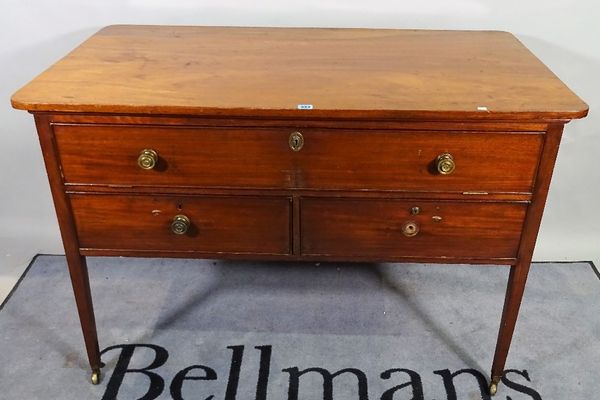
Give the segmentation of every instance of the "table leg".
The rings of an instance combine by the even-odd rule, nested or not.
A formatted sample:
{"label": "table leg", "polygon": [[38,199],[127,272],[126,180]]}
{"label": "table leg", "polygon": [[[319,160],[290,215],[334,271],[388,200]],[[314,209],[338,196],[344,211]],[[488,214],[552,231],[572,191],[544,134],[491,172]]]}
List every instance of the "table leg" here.
{"label": "table leg", "polygon": [[93,384],[98,384],[100,379],[100,368],[103,366],[101,362],[99,346],[90,287],[86,259],[78,254],[67,254],[67,261],[74,293],[78,312],[90,366],[92,371],[91,380]]}
{"label": "table leg", "polygon": [[491,374],[490,394],[495,394],[498,384],[501,380],[514,330],[530,266],[535,245],[552,175],[554,165],[558,151],[564,124],[549,124],[545,136],[541,159],[533,192],[533,197],[526,216],[517,257],[517,263],[511,267],[502,317]]}
{"label": "table leg", "polygon": [[57,152],[54,145],[53,132],[50,125],[50,116],[43,114],[36,114],[35,119],[39,137],[56,211],[77,307],[89,361],[92,371],[91,380],[93,384],[99,383],[101,362],[91,295],[86,259],[80,254],[76,228],[72,215],[70,204],[65,189]]}
{"label": "table leg", "polygon": [[515,265],[511,266],[502,316],[491,373],[490,395],[496,394],[497,386],[502,377],[518,315],[530,266],[530,262],[520,262]]}

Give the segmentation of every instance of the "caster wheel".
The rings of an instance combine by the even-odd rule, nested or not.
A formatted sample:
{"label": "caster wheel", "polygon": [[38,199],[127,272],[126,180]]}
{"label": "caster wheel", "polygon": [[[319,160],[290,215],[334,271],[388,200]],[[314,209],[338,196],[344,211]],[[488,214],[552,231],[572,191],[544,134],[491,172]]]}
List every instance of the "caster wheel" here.
{"label": "caster wheel", "polygon": [[491,383],[489,388],[489,392],[491,396],[494,396],[497,392],[497,384],[495,383]]}
{"label": "caster wheel", "polygon": [[93,371],[91,377],[91,383],[94,385],[98,385],[100,381],[100,371]]}

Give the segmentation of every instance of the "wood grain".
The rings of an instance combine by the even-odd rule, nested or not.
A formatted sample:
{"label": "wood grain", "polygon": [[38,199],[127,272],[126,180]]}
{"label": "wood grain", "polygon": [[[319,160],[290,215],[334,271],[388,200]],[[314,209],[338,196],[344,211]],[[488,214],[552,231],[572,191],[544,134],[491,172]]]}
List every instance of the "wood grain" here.
{"label": "wood grain", "polygon": [[46,115],[52,124],[141,125],[212,127],[252,127],[282,127],[286,128],[293,127],[297,129],[308,128],[358,129],[399,130],[459,131],[473,131],[486,132],[490,131],[511,132],[545,132],[548,127],[548,121],[536,120],[480,120],[476,121],[466,120],[446,120],[442,121],[426,120],[355,119],[331,117],[308,119],[276,117],[272,118],[248,117],[208,116],[175,116],[110,114],[96,113],[92,114],[76,113],[36,113]]}
{"label": "wood grain", "polygon": [[552,177],[564,126],[560,124],[555,124],[550,127],[547,134],[540,163],[540,167],[534,190],[534,200],[528,209],[518,253],[518,262],[511,266],[506,293],[502,316],[491,373],[492,381],[499,382],[503,374],[518,316],[526,284],[539,229]]}
{"label": "wood grain", "polygon": [[[11,100],[14,107],[33,111],[200,115],[312,117],[478,119],[570,119],[586,116],[588,106],[574,94],[510,33],[491,31],[447,31],[359,29],[189,27],[183,26],[131,26],[123,25],[104,28],[67,56],[16,93]],[[298,104],[312,104],[314,110],[297,110]]]}
{"label": "wood grain", "polygon": [[[34,113],[64,245],[90,365],[97,372],[101,364],[85,255],[147,256],[310,261],[390,261],[509,264],[511,269],[491,377],[498,384],[506,363],[564,124],[587,114],[588,107],[513,36],[504,32],[489,32],[348,29],[185,27],[124,25],[106,27],[15,94],[11,104]],[[157,169],[147,172],[137,167],[137,154],[146,147],[159,151]],[[445,177],[436,173],[434,159],[444,151],[453,154],[457,171]],[[186,235],[174,235],[169,224],[176,214],[186,214],[193,223]],[[305,136],[304,148],[297,153],[289,150],[288,135],[297,129]],[[419,233],[411,238],[402,233],[406,222],[418,223]],[[298,104],[312,104],[313,110],[299,110]],[[415,216],[410,211],[414,205],[421,208]]]}
{"label": "wood grain", "polygon": [[102,366],[91,291],[86,260],[79,252],[79,242],[76,229],[72,215],[71,205],[68,197],[65,193],[61,175],[59,160],[56,153],[53,134],[48,118],[44,116],[36,116],[35,121],[43,156],[58,221],[71,281],[89,364],[93,371],[98,371]]}
{"label": "wood grain", "polygon": [[[304,198],[302,202],[301,219],[302,253],[308,255],[340,255],[384,258],[402,256],[414,257],[483,258],[516,258],[527,205],[510,203],[499,203],[406,201],[339,199],[341,200]],[[404,223],[415,221],[420,227],[419,234],[407,238],[402,231]],[[422,211],[417,215],[410,215],[410,208],[418,205]],[[442,217],[438,223],[433,220],[434,216]]]}
{"label": "wood grain", "polygon": [[[159,251],[191,251],[216,253],[290,254],[291,249],[290,225],[291,217],[291,198],[215,197],[103,195],[69,195],[81,248],[144,250],[148,249]],[[181,235],[173,234],[170,228],[172,219],[179,214],[184,214],[192,221],[188,233]]]}
{"label": "wood grain", "polygon": [[[543,134],[528,133],[343,130],[306,128],[301,130],[306,142],[298,153],[289,149],[288,138],[295,128],[208,128],[66,125],[55,125],[54,129],[65,181],[69,184],[91,184],[145,186],[169,186],[241,188],[356,190],[391,190],[441,192],[473,191],[531,193],[543,139]],[[438,174],[434,164],[438,155],[450,151],[457,164],[456,172],[446,176]],[[141,149],[152,148],[159,153],[159,163],[153,171],[138,168],[137,159]]]}

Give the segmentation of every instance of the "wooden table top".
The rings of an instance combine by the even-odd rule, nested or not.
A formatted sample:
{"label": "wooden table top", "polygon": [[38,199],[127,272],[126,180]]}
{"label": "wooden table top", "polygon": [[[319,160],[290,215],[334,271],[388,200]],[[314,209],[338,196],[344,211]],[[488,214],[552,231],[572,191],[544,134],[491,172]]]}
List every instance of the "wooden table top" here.
{"label": "wooden table top", "polygon": [[182,115],[212,115],[310,118],[315,117],[406,119],[417,118],[450,119],[568,119],[585,117],[588,107],[510,33],[495,31],[458,31],[359,29],[194,27],[188,26],[140,26],[118,25],[104,28],[11,97],[14,108],[47,112],[86,112]]}

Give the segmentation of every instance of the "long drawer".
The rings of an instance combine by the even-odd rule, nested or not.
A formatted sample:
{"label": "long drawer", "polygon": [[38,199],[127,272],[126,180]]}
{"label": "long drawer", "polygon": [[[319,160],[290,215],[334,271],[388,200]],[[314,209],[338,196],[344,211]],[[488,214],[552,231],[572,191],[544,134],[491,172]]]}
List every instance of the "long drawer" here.
{"label": "long drawer", "polygon": [[301,209],[301,247],[303,255],[316,256],[361,257],[379,259],[395,259],[405,257],[492,259],[511,259],[516,257],[527,205],[519,203],[494,203],[438,201],[410,201],[363,199],[336,199],[302,198]]}
{"label": "long drawer", "polygon": [[[292,150],[290,135],[296,130],[292,128],[215,128],[127,126],[54,125],[54,131],[64,179],[67,184],[90,184],[144,186],[181,186],[237,188],[260,188],[351,190],[385,190],[451,192],[475,191],[531,193],[543,142],[544,134],[529,133],[352,130],[311,128],[301,131],[303,146],[297,151]],[[144,169],[137,164],[147,149],[146,161],[155,160]],[[440,162],[444,162],[448,173],[439,173]]]}
{"label": "long drawer", "polygon": [[291,200],[287,198],[278,198],[182,196],[160,196],[71,194],[70,199],[81,248],[96,249],[159,251],[188,251],[212,253],[268,254],[283,255],[290,253],[291,243],[290,231],[291,211]]}

